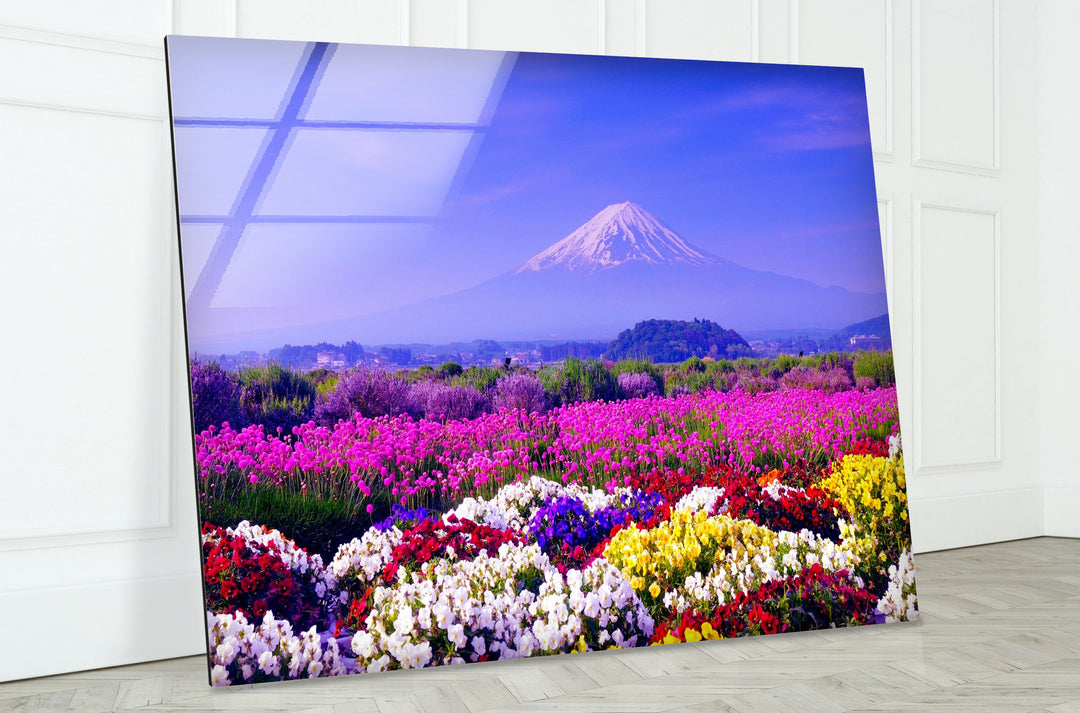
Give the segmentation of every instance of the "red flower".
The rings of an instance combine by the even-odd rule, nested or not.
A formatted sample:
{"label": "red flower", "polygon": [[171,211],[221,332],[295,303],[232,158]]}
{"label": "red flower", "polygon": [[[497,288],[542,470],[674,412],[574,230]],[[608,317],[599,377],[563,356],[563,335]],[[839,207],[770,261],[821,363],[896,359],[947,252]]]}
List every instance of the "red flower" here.
{"label": "red flower", "polygon": [[725,605],[718,607],[708,615],[692,610],[657,623],[651,642],[660,642],[669,632],[681,639],[686,628],[699,629],[706,620],[722,637],[729,638],[760,633],[769,634],[784,631],[798,631],[871,622],[877,597],[867,590],[855,587],[847,570],[827,574],[820,565],[814,565],[792,577],[767,583],[748,593],[738,593]]}
{"label": "red flower", "polygon": [[239,593],[239,589],[233,581],[227,580],[221,583],[220,589],[222,597],[227,600],[233,599]]}
{"label": "red flower", "polygon": [[238,534],[230,534],[223,528],[203,524],[204,582],[208,609],[218,613],[232,613],[241,612],[250,617],[262,617],[270,609],[277,617],[288,619],[296,628],[305,629],[318,622],[324,607],[310,577],[302,579],[300,574],[289,569],[276,545],[246,540]]}

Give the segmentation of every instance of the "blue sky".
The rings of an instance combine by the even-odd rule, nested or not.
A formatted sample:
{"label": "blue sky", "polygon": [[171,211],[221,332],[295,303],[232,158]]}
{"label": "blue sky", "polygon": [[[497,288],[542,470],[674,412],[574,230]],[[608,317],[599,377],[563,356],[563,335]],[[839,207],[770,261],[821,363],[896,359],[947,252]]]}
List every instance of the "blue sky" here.
{"label": "blue sky", "polygon": [[[255,210],[256,215],[436,214],[449,216],[437,225],[261,224],[247,227],[212,303],[218,315],[235,315],[206,330],[303,324],[373,312],[466,288],[514,268],[563,237],[610,203],[634,200],[683,237],[714,254],[743,265],[864,292],[885,291],[862,72],[854,69],[523,53],[518,55],[483,139],[455,195],[446,196],[444,179],[462,163],[468,136],[453,132],[346,131],[324,127],[296,129]],[[303,118],[325,121],[463,121],[478,114],[504,53],[342,45],[336,47]],[[174,117],[271,119],[304,55],[302,43],[169,38]],[[176,152],[181,215],[227,214],[268,132],[265,126],[233,127],[178,126]],[[182,224],[186,286],[189,292],[219,229],[211,224]],[[200,333],[199,315],[190,315],[193,337]]]}
{"label": "blue sky", "polygon": [[884,291],[884,285],[865,98],[861,71],[848,69],[525,54],[518,60],[446,234],[452,242],[474,242],[505,259],[506,266],[519,263],[566,234],[610,203],[633,199],[684,238],[736,263],[860,291]]}

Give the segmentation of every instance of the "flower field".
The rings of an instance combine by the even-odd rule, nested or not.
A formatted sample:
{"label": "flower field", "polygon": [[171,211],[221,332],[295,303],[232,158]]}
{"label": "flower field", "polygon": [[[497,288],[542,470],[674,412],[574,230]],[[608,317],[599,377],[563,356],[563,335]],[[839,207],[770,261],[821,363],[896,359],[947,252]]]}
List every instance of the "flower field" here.
{"label": "flower field", "polygon": [[[623,378],[624,398],[584,400],[543,408],[514,407],[504,400],[474,417],[444,418],[407,412],[366,415],[359,410],[331,424],[310,420],[286,429],[252,423],[243,427],[212,423],[196,437],[212,682],[221,685],[410,668],[905,620],[917,617],[895,387],[871,385],[831,389],[819,386],[758,390],[708,388],[663,396],[645,379]],[[342,516],[321,555],[300,545],[322,509],[339,508]],[[261,522],[263,509],[228,523],[220,513],[239,501],[286,503]]]}

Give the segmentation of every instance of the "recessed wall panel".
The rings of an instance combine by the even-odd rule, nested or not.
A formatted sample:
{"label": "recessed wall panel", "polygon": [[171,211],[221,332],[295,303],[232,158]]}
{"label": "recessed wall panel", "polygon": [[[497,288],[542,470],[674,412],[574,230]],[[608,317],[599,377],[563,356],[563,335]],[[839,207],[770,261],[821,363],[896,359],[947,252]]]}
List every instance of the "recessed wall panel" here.
{"label": "recessed wall panel", "polygon": [[529,0],[471,0],[468,4],[468,46],[472,48],[595,54],[598,46],[599,16],[596,0],[546,0],[540,3]]}
{"label": "recessed wall panel", "polygon": [[[321,0],[317,3],[297,2],[290,0],[236,0],[237,12],[237,34],[241,37],[249,37],[306,40],[314,39],[361,43],[400,44],[402,15],[398,1],[380,0]],[[327,16],[335,19],[331,24],[326,21]]]}
{"label": "recessed wall panel", "polygon": [[[0,152],[6,164],[22,168],[0,175],[0,221],[4,226],[3,257],[0,261],[0,327],[6,348],[22,351],[21,367],[0,372],[0,390],[11,407],[0,413],[0,445],[5,451],[5,497],[0,500],[0,539],[162,526],[167,523],[168,454],[162,361],[166,356],[163,291],[170,246],[161,238],[167,194],[163,179],[164,123],[159,121],[0,104]],[[103,165],[114,169],[110,182],[100,180]]]}
{"label": "recessed wall panel", "polygon": [[913,0],[913,110],[914,137],[913,156],[917,162],[933,162],[964,169],[987,170],[997,168],[998,75],[997,70],[997,0]]}
{"label": "recessed wall panel", "polygon": [[649,56],[697,59],[716,59],[736,61],[751,61],[753,41],[752,0],[654,0],[646,5],[646,52]]}
{"label": "recessed wall panel", "polygon": [[916,215],[919,225],[917,242],[918,262],[916,349],[916,390],[920,466],[969,465],[998,459],[998,360],[997,219],[993,213],[926,205],[922,205]]}

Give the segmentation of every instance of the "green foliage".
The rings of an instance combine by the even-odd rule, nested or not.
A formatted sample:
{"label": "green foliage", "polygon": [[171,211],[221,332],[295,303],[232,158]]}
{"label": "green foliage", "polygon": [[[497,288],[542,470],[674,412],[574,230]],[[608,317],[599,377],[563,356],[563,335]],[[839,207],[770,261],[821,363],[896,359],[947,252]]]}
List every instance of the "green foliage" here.
{"label": "green foliage", "polygon": [[444,378],[451,378],[456,377],[462,374],[464,370],[461,364],[454,362],[445,362],[438,369],[439,374]]}
{"label": "green foliage", "polygon": [[782,355],[775,358],[773,362],[773,370],[775,376],[781,376],[800,364],[800,358],[795,356],[787,355]]}
{"label": "green foliage", "polygon": [[892,351],[884,352],[860,352],[855,356],[853,369],[855,377],[868,377],[874,379],[877,386],[889,386],[895,384],[895,371]]}
{"label": "green foliage", "polygon": [[689,393],[695,394],[715,388],[715,375],[704,371],[678,371],[672,373],[667,380],[667,387],[665,392],[666,396],[672,396]]}
{"label": "green foliage", "polygon": [[597,359],[587,359],[567,358],[556,368],[542,370],[540,377],[548,395],[554,403],[564,404],[597,400],[612,401],[618,398],[619,394],[616,376],[604,366],[603,362]]}
{"label": "green foliage", "polygon": [[246,422],[263,424],[270,433],[279,428],[286,434],[295,426],[310,420],[317,393],[313,382],[301,374],[278,364],[271,364],[264,367],[253,367],[242,370],[239,375],[241,384],[240,409]]}
{"label": "green foliage", "polygon": [[337,373],[329,369],[323,368],[316,368],[303,374],[303,377],[312,383],[318,394],[322,394],[332,392],[340,377]]}
{"label": "green foliage", "polygon": [[854,361],[851,355],[834,351],[823,354],[822,361],[826,369],[841,369],[847,372],[848,376],[854,379],[853,368]]}
{"label": "green foliage", "polygon": [[469,386],[480,392],[487,392],[493,388],[500,377],[504,376],[506,372],[499,368],[483,366],[472,366],[459,374],[451,383],[455,385]]}
{"label": "green foliage", "polygon": [[735,370],[740,371],[749,371],[755,373],[755,374],[759,372],[762,362],[761,360],[748,357],[741,357],[734,361]]}
{"label": "green foliage", "polygon": [[[319,553],[327,563],[332,559],[339,545],[363,534],[372,525],[372,519],[358,502],[338,497],[326,497],[296,491],[287,487],[260,484],[242,486],[231,489],[227,497],[200,500],[200,519],[222,527],[235,527],[238,522],[245,520],[280,530],[311,554]],[[352,485],[352,491],[360,492]]]}
{"label": "green foliage", "polygon": [[704,373],[707,369],[706,363],[700,358],[696,356],[693,356],[683,362],[680,367],[680,370],[687,373],[695,372],[700,373]]}
{"label": "green foliage", "polygon": [[666,320],[649,320],[637,323],[633,329],[624,331],[613,341],[605,355],[608,359],[646,358],[655,363],[671,363],[682,362],[692,357],[710,357],[714,359],[750,353],[749,345],[735,330],[726,330],[711,321],[696,319],[692,321]]}
{"label": "green foliage", "polygon": [[717,373],[734,373],[736,370],[734,363],[732,361],[725,359],[721,359],[714,362],[713,367]]}

